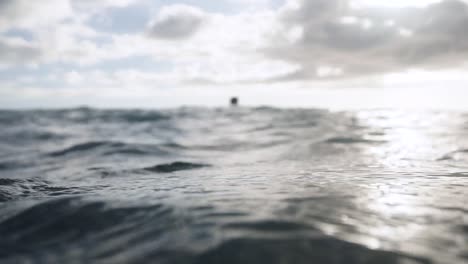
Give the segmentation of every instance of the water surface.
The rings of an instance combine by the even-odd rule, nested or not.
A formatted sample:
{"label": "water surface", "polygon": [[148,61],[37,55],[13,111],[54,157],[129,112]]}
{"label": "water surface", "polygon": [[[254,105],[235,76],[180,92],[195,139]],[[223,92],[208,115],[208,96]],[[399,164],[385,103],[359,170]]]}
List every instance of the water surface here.
{"label": "water surface", "polygon": [[0,111],[0,263],[406,263],[468,263],[468,114],[455,112],[414,112],[394,110],[374,110],[342,112],[308,109],[241,108],[225,109],[185,108],[153,111],[135,110],[100,110],[82,108],[66,110],[28,111]]}

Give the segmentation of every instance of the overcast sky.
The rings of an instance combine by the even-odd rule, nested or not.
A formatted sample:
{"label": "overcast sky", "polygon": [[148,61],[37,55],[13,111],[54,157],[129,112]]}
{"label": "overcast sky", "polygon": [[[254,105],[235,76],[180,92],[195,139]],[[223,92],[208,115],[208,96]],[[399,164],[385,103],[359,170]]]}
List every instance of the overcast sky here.
{"label": "overcast sky", "polygon": [[188,0],[181,1],[160,0],[0,0],[0,108],[69,107],[84,105],[103,107],[173,107],[181,105],[226,105],[228,96],[239,95],[244,104],[307,107],[354,108],[401,106],[405,107],[468,108],[468,2],[457,0],[434,1],[424,0]]}

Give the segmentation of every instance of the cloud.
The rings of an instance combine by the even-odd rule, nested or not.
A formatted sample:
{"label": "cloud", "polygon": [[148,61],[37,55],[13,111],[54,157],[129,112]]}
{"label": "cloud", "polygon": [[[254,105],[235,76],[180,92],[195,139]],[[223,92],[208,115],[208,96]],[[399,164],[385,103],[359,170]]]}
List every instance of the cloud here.
{"label": "cloud", "polygon": [[182,39],[187,38],[195,34],[201,27],[208,17],[203,11],[195,7],[177,4],[177,5],[166,6],[161,9],[154,20],[150,22],[148,30],[148,36],[158,39]]}
{"label": "cloud", "polygon": [[[108,59],[116,59],[128,56],[131,52],[122,50],[115,44],[113,35],[99,32],[86,23],[86,19],[95,11],[109,7],[123,7],[141,0],[119,0],[115,1],[105,0],[47,0],[39,1],[17,0],[0,0],[0,66],[5,67],[24,65],[39,65],[47,63],[63,63],[80,65],[93,64]],[[9,33],[18,29],[26,33],[28,37],[21,34],[10,37]]]}
{"label": "cloud", "polygon": [[[430,69],[452,67],[465,62],[468,51],[468,36],[464,33],[468,25],[468,4],[457,0],[446,0],[420,8],[400,8],[395,10],[372,8],[353,8],[348,1],[340,0],[292,0],[278,12],[278,18],[281,23],[277,31],[269,41],[270,45],[263,51],[271,58],[286,61],[299,66],[299,70],[286,76],[279,76],[277,80],[287,80],[329,78],[344,78],[386,73],[414,68]],[[291,39],[295,32],[296,37]]]}
{"label": "cloud", "polygon": [[29,64],[33,64],[37,62],[41,58],[43,54],[40,48],[36,46],[30,44],[21,39],[9,38],[0,38],[0,66],[13,65]]}
{"label": "cloud", "polygon": [[72,10],[69,1],[65,0],[44,0],[40,1],[18,0],[0,0],[0,31],[8,29],[12,27],[27,28],[36,28],[40,26],[56,23],[61,20],[72,15]]}
{"label": "cloud", "polygon": [[101,8],[114,7],[125,7],[141,0],[70,0],[72,1],[72,5],[76,8],[89,9]]}
{"label": "cloud", "polygon": [[19,0],[0,0],[0,32],[13,28],[19,28],[35,30],[35,29],[46,26],[53,26],[59,24],[66,19],[73,20],[80,20],[85,19],[90,16],[95,12],[110,7],[124,7],[142,0],[43,0],[39,1]]}
{"label": "cloud", "polygon": [[[112,11],[114,7],[126,7],[143,0],[50,0],[38,1],[16,0],[0,0],[0,31],[15,28],[24,28],[32,32],[33,38],[29,40],[4,36],[0,38],[0,66],[63,63],[75,66],[96,65],[107,60],[113,61],[138,56],[152,58],[155,64],[163,60],[172,66],[171,77],[166,79],[173,82],[214,83],[249,83],[289,81],[305,81],[321,79],[336,80],[351,78],[367,78],[415,68],[426,70],[453,68],[467,61],[468,49],[468,35],[464,33],[468,25],[468,4],[458,0],[445,0],[419,7],[380,8],[376,6],[353,6],[351,0],[289,0],[279,9],[248,9],[244,12],[234,14],[212,13],[193,6],[174,4],[161,7],[153,19],[139,33],[121,34],[100,31],[86,20],[100,10]],[[256,0],[258,5],[268,5],[269,0]],[[69,79],[78,84],[76,74],[72,73]],[[146,79],[147,75],[132,74],[136,78]],[[244,0],[228,0],[232,2],[249,4]]]}
{"label": "cloud", "polygon": [[250,10],[254,9],[258,9],[267,8],[272,5],[273,0],[227,0],[227,2],[228,2],[235,6],[240,6],[245,9],[250,9]]}

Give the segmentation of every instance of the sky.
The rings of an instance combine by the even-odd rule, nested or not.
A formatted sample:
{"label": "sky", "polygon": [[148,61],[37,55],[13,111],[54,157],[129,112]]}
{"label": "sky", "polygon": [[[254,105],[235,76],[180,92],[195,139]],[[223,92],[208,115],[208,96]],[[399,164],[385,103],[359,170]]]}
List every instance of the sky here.
{"label": "sky", "polygon": [[284,107],[359,108],[382,108],[393,107],[459,109],[468,110],[468,33],[468,1],[460,0],[183,0],[0,0],[0,108],[49,108],[86,106],[112,108],[164,108],[184,105],[217,106],[226,105],[230,96],[238,96],[243,105],[268,105]]}

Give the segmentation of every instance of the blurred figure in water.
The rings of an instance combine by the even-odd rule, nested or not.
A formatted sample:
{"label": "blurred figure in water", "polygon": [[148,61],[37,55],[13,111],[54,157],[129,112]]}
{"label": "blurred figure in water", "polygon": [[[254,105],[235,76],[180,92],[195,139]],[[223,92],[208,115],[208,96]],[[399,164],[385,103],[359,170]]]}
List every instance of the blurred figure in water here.
{"label": "blurred figure in water", "polygon": [[238,104],[238,98],[236,97],[232,97],[230,100],[230,105],[233,106],[237,106]]}

